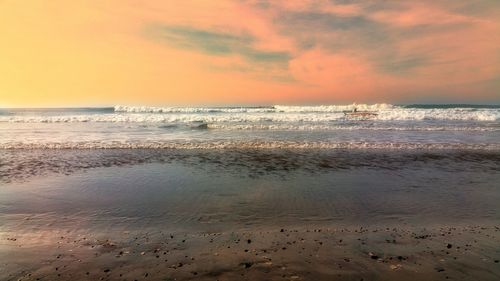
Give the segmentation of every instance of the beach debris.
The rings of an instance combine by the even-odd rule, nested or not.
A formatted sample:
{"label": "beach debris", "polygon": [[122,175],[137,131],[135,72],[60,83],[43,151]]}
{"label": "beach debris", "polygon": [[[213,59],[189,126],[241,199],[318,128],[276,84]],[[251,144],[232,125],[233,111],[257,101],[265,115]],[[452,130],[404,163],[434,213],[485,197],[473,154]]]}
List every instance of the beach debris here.
{"label": "beach debris", "polygon": [[379,256],[371,252],[369,252],[368,255],[369,255],[371,259],[378,260],[379,258]]}
{"label": "beach debris", "polygon": [[452,244],[449,244],[448,242],[447,247],[448,249],[452,248]]}
{"label": "beach debris", "polygon": [[397,264],[395,265],[390,265],[390,269],[394,270],[398,270],[403,267],[402,266],[401,264]]}

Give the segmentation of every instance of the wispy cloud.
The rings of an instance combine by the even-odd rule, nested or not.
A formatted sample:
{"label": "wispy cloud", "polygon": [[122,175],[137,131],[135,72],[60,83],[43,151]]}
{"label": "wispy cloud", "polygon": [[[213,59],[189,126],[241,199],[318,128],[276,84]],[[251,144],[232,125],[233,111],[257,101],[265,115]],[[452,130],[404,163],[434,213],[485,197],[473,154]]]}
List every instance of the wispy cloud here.
{"label": "wispy cloud", "polygon": [[192,27],[188,26],[172,26],[164,25],[155,27],[155,36],[168,44],[181,48],[199,51],[212,56],[227,56],[232,55],[239,56],[252,63],[287,64],[291,57],[289,53],[285,51],[272,51],[260,49],[254,46],[256,38],[249,34],[236,34]]}
{"label": "wispy cloud", "polygon": [[[333,54],[346,53],[350,55],[356,54],[370,60],[379,71],[400,75],[411,75],[412,71],[420,67],[429,66],[438,60],[432,58],[434,49],[444,46],[438,45],[415,46],[411,48],[405,47],[406,42],[447,34],[454,31],[458,32],[472,28],[480,21],[476,18],[445,10],[438,6],[409,1],[389,5],[383,2],[377,3],[362,1],[332,1],[333,5],[328,5],[323,1],[312,1],[316,5],[311,4],[298,8],[289,9],[287,5],[277,7],[275,22],[282,33],[295,39],[298,48],[305,51],[314,48],[322,48]],[[344,10],[337,7],[349,7]]]}

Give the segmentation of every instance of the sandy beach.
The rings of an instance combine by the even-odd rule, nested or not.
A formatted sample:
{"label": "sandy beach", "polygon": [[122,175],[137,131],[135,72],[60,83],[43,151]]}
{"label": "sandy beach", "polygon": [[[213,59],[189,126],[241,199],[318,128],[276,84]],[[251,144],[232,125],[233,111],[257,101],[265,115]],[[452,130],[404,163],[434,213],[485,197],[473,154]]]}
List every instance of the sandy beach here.
{"label": "sandy beach", "polygon": [[201,233],[185,232],[174,233],[155,229],[150,232],[124,232],[110,236],[97,236],[90,233],[75,233],[70,230],[41,234],[33,233],[20,236],[14,234],[2,237],[2,280],[237,280],[456,280],[498,280],[500,273],[499,255],[500,231],[499,226],[450,226],[418,228],[408,226],[392,227],[355,227],[337,228],[320,225],[309,228],[290,228],[259,229],[236,232]]}

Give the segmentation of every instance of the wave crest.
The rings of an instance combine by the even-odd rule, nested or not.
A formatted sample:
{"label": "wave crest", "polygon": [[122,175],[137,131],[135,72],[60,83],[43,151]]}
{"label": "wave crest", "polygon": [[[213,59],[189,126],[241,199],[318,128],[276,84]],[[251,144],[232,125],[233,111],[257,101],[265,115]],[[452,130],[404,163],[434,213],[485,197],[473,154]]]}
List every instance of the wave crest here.
{"label": "wave crest", "polygon": [[384,103],[378,104],[353,104],[347,105],[330,105],[308,106],[296,106],[276,105],[269,107],[159,107],[137,106],[131,106],[117,105],[113,108],[115,112],[135,113],[218,113],[216,112],[225,113],[267,113],[278,112],[303,113],[322,112],[326,113],[331,112],[337,112],[350,111],[355,108],[359,110],[386,110],[394,108],[394,105]]}

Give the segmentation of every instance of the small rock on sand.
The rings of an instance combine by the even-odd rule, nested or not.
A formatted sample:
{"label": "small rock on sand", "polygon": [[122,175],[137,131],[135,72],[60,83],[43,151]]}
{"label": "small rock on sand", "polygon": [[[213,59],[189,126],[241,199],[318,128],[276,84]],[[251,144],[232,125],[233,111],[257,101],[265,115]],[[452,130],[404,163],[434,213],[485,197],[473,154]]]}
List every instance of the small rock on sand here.
{"label": "small rock on sand", "polygon": [[397,270],[401,268],[403,266],[401,264],[398,264],[394,265],[390,265],[390,268],[393,270]]}

